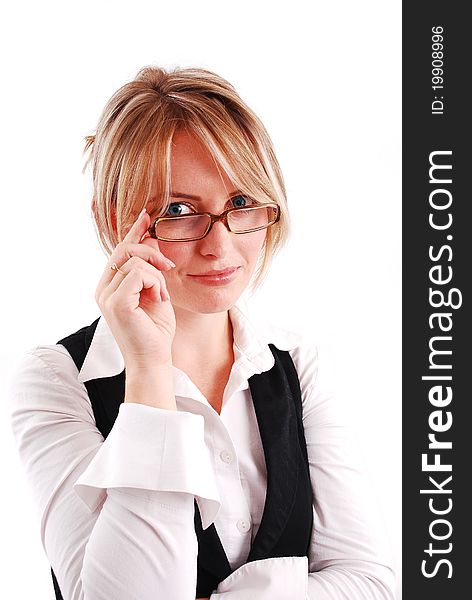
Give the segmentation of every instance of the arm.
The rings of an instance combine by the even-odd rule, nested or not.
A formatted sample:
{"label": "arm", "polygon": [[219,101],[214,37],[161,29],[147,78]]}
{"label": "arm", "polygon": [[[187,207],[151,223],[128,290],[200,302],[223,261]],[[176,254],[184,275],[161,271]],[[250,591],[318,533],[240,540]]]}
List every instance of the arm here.
{"label": "arm", "polygon": [[299,376],[302,394],[304,426],[307,445],[309,465],[314,497],[314,518],[313,533],[308,557],[294,557],[274,558],[243,565],[221,583],[211,600],[245,600],[254,596],[260,600],[282,600],[288,598],[295,600],[392,600],[394,596],[394,574],[391,567],[391,560],[377,506],[348,430],[344,423],[344,417],[335,400],[329,392],[329,386],[319,365],[318,357],[307,347],[303,346],[291,352]]}
{"label": "arm", "polygon": [[40,517],[42,543],[59,582],[65,600],[110,600],[156,600],[157,591],[164,598],[194,599],[195,595],[196,561],[197,548],[193,522],[194,500],[196,496],[204,520],[210,523],[219,505],[208,455],[203,439],[203,421],[201,417],[182,412],[170,411],[132,403],[122,405],[117,420],[106,442],[96,428],[85,387],[77,381],[77,371],[65,349],[58,346],[35,350],[26,356],[13,379],[10,398],[13,430]]}
{"label": "arm", "polygon": [[308,363],[306,368],[300,367],[300,378],[302,386],[304,425],[314,497],[314,526],[309,559],[308,598],[319,600],[348,598],[352,600],[393,600],[395,579],[390,552],[374,494],[362,465],[358,449],[346,424],[342,409],[330,392],[330,389],[317,355],[307,361],[298,356],[299,363]]}

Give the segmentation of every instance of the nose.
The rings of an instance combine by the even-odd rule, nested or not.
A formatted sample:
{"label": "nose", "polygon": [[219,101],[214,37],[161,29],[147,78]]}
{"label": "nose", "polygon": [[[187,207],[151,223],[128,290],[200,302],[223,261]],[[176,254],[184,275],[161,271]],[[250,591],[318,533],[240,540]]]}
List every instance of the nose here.
{"label": "nose", "polygon": [[232,242],[231,236],[235,235],[230,232],[222,221],[219,221],[214,223],[210,231],[200,242],[200,251],[202,255],[209,256],[221,257],[225,256]]}

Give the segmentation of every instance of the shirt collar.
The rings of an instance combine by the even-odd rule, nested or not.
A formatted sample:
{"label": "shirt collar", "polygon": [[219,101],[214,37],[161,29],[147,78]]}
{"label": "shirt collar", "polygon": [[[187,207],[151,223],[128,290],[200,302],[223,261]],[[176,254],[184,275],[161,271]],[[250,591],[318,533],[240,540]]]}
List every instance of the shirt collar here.
{"label": "shirt collar", "polygon": [[[259,373],[269,370],[273,366],[275,361],[268,344],[271,343],[281,350],[292,350],[300,344],[301,336],[264,322],[255,323],[248,315],[247,310],[236,304],[230,309],[229,314],[233,329],[235,360],[251,363],[251,370],[255,373]],[[124,360],[118,345],[105,319],[100,316],[93,338],[78,376],[78,380],[83,383],[95,379],[115,376],[124,370]]]}

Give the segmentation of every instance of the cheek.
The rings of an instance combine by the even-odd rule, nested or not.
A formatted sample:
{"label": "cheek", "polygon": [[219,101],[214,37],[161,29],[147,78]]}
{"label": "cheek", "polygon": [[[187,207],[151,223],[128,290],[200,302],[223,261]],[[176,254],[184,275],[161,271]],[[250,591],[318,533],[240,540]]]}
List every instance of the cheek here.
{"label": "cheek", "polygon": [[164,271],[163,274],[170,291],[176,294],[176,290],[181,287],[183,282],[185,279],[185,273],[189,270],[190,266],[194,261],[195,251],[191,242],[181,243],[177,242],[176,243],[159,241],[159,248],[163,255],[173,261],[176,267],[168,271]]}
{"label": "cheek", "polygon": [[242,236],[241,251],[247,258],[248,261],[252,263],[256,261],[262,250],[266,236],[266,231],[260,231],[256,232]]}
{"label": "cheek", "polygon": [[181,243],[177,242],[176,243],[159,241],[159,248],[163,255],[173,261],[177,266],[185,263],[192,254],[191,245],[190,243]]}

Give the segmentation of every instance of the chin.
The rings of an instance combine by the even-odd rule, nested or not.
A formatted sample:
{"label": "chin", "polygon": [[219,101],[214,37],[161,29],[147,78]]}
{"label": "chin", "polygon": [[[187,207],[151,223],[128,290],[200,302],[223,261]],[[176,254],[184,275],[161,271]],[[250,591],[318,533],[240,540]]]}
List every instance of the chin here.
{"label": "chin", "polygon": [[245,289],[236,289],[238,290],[226,288],[209,289],[204,292],[193,293],[189,290],[188,294],[181,301],[177,300],[174,304],[180,307],[191,312],[203,314],[209,314],[225,312],[229,310],[237,301]]}

